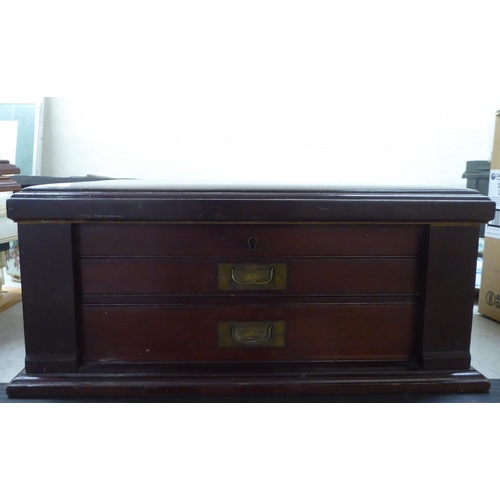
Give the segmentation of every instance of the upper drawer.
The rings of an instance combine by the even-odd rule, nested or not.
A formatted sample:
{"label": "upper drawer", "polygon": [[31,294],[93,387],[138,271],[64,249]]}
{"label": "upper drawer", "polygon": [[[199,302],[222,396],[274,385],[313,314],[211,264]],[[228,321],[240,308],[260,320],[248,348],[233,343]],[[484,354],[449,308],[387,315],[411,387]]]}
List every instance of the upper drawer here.
{"label": "upper drawer", "polygon": [[289,259],[278,263],[262,261],[256,266],[242,262],[222,263],[213,258],[110,258],[85,258],[80,261],[82,295],[107,295],[220,294],[231,294],[260,293],[271,290],[273,294],[415,294],[419,292],[419,260],[410,258],[301,258]]}
{"label": "upper drawer", "polygon": [[419,256],[424,227],[419,225],[345,224],[335,225],[325,224],[272,224],[266,225],[240,224],[195,224],[183,225],[161,224],[80,224],[79,229],[79,250],[81,256],[194,256],[249,257],[274,256],[278,257],[295,256]]}

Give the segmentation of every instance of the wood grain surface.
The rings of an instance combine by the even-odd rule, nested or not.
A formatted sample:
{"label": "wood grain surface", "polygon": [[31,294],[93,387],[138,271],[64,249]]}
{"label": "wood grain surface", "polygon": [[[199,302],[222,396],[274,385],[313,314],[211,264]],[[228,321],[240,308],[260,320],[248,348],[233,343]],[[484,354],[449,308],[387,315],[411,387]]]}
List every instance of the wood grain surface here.
{"label": "wood grain surface", "polygon": [[[409,361],[413,353],[416,334],[415,319],[418,307],[411,304],[348,304],[323,306],[255,307],[113,307],[84,307],[82,313],[82,358],[84,362],[109,361],[165,361],[258,361],[323,360],[364,360]],[[246,322],[260,322],[286,321],[285,348],[248,347],[222,349],[217,346],[218,322]]]}

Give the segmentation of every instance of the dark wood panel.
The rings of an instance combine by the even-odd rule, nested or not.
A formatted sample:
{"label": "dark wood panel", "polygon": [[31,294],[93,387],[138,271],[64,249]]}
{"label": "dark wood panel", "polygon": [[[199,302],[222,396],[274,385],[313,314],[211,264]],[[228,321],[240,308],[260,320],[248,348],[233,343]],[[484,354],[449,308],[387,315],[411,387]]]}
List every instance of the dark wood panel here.
{"label": "dark wood panel", "polygon": [[18,229],[22,279],[25,342],[26,346],[26,372],[31,373],[69,372],[77,370],[78,361],[77,342],[77,323],[75,301],[75,287],[72,228],[70,224],[20,224]]}
{"label": "dark wood panel", "polygon": [[464,226],[460,227],[448,226],[431,226],[429,236],[429,248],[426,284],[422,347],[423,368],[428,369],[463,369],[470,367],[470,345],[474,298],[475,273],[478,248],[479,227]]}
{"label": "dark wood panel", "polygon": [[[229,224],[211,225],[202,224],[186,225],[151,224],[84,224],[79,226],[80,234],[80,255],[85,256],[218,256],[254,258],[272,256],[284,257],[291,256],[414,256],[420,253],[419,239],[422,233],[422,227],[418,225],[305,225],[301,224],[285,225],[233,225]],[[250,250],[249,239],[256,238],[255,250]]]}
{"label": "dark wood panel", "polygon": [[[84,307],[82,312],[83,322],[82,354],[85,362],[108,361],[129,361],[133,362],[156,361],[280,361],[307,360],[410,360],[413,354],[416,334],[415,319],[417,308],[415,304],[390,305],[342,305],[326,307],[317,307],[203,308],[162,308]],[[260,347],[218,348],[217,343],[218,323],[223,322],[240,322],[286,321],[285,347]]]}
{"label": "dark wood panel", "polygon": [[[250,286],[243,290],[218,291],[218,265],[227,261],[211,259],[178,258],[150,259],[117,258],[113,259],[82,259],[80,263],[82,294],[129,295],[195,294],[211,294],[224,293],[228,294],[263,293],[258,289],[254,289]],[[287,294],[409,294],[418,292],[418,259],[291,259],[283,262],[287,264],[287,284],[285,290],[271,290],[272,295]]]}

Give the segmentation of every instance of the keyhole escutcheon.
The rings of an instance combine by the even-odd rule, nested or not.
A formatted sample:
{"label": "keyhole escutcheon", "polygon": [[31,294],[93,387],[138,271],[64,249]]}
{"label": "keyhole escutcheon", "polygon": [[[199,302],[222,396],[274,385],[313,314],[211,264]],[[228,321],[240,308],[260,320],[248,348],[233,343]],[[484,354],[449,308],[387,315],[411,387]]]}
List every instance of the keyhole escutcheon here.
{"label": "keyhole escutcheon", "polygon": [[248,241],[250,251],[255,251],[257,246],[257,239],[254,237],[250,237]]}

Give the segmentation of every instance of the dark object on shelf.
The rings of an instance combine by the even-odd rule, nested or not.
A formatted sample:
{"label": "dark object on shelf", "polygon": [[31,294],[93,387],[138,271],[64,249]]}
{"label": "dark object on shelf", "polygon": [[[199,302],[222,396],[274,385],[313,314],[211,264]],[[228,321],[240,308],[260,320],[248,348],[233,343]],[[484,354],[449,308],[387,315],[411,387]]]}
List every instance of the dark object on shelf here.
{"label": "dark object on shelf", "polygon": [[348,190],[171,190],[167,184],[115,181],[24,189],[8,202],[8,215],[19,223],[24,301],[24,323],[27,355],[25,369],[6,389],[11,397],[75,397],[280,396],[356,393],[461,392],[487,392],[491,383],[470,366],[470,344],[479,225],[491,219],[496,205],[486,197],[471,190],[360,189]]}
{"label": "dark object on shelf", "polygon": [[463,173],[462,178],[467,179],[467,188],[476,190],[485,195],[488,196],[489,180],[489,175],[491,164],[489,161],[468,161],[466,164],[466,172]]}
{"label": "dark object on shelf", "polygon": [[[467,179],[467,188],[476,190],[488,197],[489,183],[489,179],[491,164],[489,161],[468,161],[466,164],[466,172],[463,173],[462,178]],[[480,233],[479,237],[484,238],[485,229],[485,225],[481,224]]]}
{"label": "dark object on shelf", "polygon": [[19,191],[22,187],[10,176],[13,174],[20,174],[20,169],[11,163],[7,160],[0,160],[0,192],[14,192]]}

